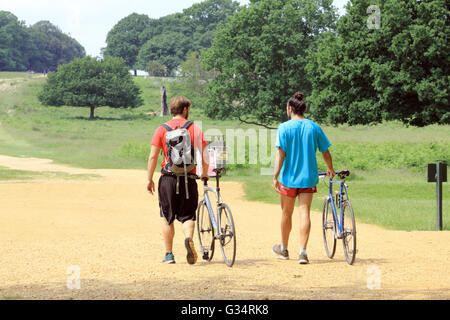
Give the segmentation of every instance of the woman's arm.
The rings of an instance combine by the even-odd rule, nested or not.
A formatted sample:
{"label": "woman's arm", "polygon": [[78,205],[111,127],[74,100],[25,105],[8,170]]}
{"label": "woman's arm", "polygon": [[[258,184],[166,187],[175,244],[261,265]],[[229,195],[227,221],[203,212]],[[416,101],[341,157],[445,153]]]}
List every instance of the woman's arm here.
{"label": "woman's arm", "polygon": [[273,183],[272,185],[277,192],[279,192],[279,183],[278,179],[286,154],[281,148],[277,148],[277,151],[275,161],[274,174],[273,179]]}
{"label": "woman's arm", "polygon": [[333,168],[331,152],[330,154],[329,150],[328,150],[323,153],[322,154],[324,160],[327,165],[328,169],[327,170],[327,175],[331,177],[333,179],[336,174]]}

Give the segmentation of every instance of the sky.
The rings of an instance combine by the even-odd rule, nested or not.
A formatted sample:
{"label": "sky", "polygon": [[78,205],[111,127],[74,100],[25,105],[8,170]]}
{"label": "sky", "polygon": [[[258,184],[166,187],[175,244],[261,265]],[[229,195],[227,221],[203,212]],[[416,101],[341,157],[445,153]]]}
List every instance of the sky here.
{"label": "sky", "polygon": [[[105,40],[108,33],[118,21],[132,13],[146,14],[151,18],[157,18],[179,12],[195,3],[202,2],[200,0],[91,0],[0,0],[0,10],[10,11],[28,26],[42,20],[47,20],[56,25],[65,33],[69,34],[79,42],[85,49],[87,54],[94,57],[100,55],[101,49],[106,46]],[[334,5],[339,9],[340,14],[344,13],[343,7],[349,0],[333,0]],[[249,4],[249,0],[236,0],[243,5]]]}

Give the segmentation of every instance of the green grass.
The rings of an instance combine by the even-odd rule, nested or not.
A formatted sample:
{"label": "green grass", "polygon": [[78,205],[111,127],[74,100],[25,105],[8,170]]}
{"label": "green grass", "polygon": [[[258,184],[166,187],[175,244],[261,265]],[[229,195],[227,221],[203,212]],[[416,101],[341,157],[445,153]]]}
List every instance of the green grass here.
{"label": "green grass", "polygon": [[0,181],[22,181],[40,179],[53,179],[76,180],[85,180],[100,177],[99,175],[87,174],[70,174],[62,172],[53,172],[49,171],[43,172],[28,171],[22,170],[15,170],[7,168],[0,166]]}
{"label": "green grass", "polygon": [[[24,73],[0,73],[0,84],[7,83],[0,91],[0,154],[15,156],[49,158],[56,162],[84,168],[118,168],[145,169],[152,136],[156,128],[171,117],[152,117],[145,114],[160,111],[160,87],[164,84],[167,89],[168,99],[176,95],[193,96],[192,91],[182,82],[170,82],[157,79],[134,78],[143,91],[144,106],[134,109],[96,108],[96,120],[90,122],[88,108],[59,107],[46,107],[41,105],[36,97],[46,79]],[[359,221],[381,225],[388,228],[408,230],[433,230],[435,210],[435,184],[426,183],[425,168],[427,163],[443,160],[450,164],[450,126],[433,125],[424,128],[406,127],[396,121],[373,126],[356,126],[322,127],[333,145],[331,149],[336,169],[349,169],[353,173],[348,180],[350,197]],[[226,179],[243,181],[248,200],[278,203],[278,198],[271,188],[271,176],[260,176],[260,166],[247,164],[229,165]],[[204,133],[213,128],[224,134],[229,128],[256,129],[260,127],[240,124],[236,121],[206,119],[202,113],[202,100],[200,95],[194,95],[192,112],[191,119],[202,121]],[[448,183],[444,183],[444,227],[449,230],[448,196],[450,191]],[[318,197],[326,194],[327,188],[321,182],[317,196],[313,204],[314,210],[321,210],[322,200]],[[30,177],[31,173],[5,173],[0,174]],[[318,156],[319,169],[324,170],[322,159]],[[247,150],[246,159],[250,158]]]}
{"label": "green grass", "polygon": [[[150,142],[156,128],[163,122],[168,121],[170,117],[157,117],[147,116],[146,113],[158,111],[161,81],[137,77],[136,82],[143,88],[144,106],[134,109],[114,109],[105,107],[96,109],[96,120],[89,121],[89,108],[59,107],[46,107],[41,105],[37,98],[38,93],[42,87],[44,79],[34,79],[23,83],[13,91],[2,92],[0,102],[0,154],[13,156],[38,157],[50,158],[57,162],[85,168],[133,168],[144,169],[150,148]],[[203,129],[217,128],[225,132],[225,128],[240,127],[238,123],[231,121],[209,121],[205,118],[199,117],[201,109],[193,107],[192,119],[204,121]],[[168,98],[176,94],[184,94],[181,92],[168,92]],[[169,89],[172,84],[164,83]],[[0,79],[6,77],[0,72]]]}
{"label": "green grass", "polygon": [[5,296],[4,295],[3,300],[19,300],[24,299],[20,296]]}
{"label": "green grass", "polygon": [[[425,174],[403,169],[393,169],[389,170],[369,171],[353,171],[347,180],[349,196],[354,210],[357,221],[372,224],[376,224],[390,229],[409,230],[435,230],[436,200],[436,188],[435,183],[427,183]],[[251,175],[242,177],[228,177],[227,179],[236,179],[245,183],[244,189],[248,200],[275,204],[279,204],[279,195],[271,188],[272,180],[271,176],[260,176]],[[450,184],[444,182],[443,187],[443,225],[444,230],[450,230],[450,199],[445,195],[450,195]],[[321,212],[323,208],[323,202],[328,193],[328,185],[325,179],[321,179],[318,186],[318,191],[313,200],[312,209]]]}

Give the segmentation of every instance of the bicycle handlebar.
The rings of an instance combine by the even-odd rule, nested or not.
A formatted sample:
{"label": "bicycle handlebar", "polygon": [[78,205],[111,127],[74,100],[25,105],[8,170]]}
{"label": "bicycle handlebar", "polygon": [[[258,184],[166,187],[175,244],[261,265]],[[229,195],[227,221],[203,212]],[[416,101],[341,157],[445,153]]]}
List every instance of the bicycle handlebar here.
{"label": "bicycle handlebar", "polygon": [[[342,179],[344,179],[344,178],[349,176],[350,175],[350,171],[346,170],[342,170],[344,171],[339,171],[335,172],[337,176],[338,176]],[[320,173],[317,175],[321,176],[325,176],[328,174],[326,173]]]}
{"label": "bicycle handlebar", "polygon": [[[226,172],[226,168],[215,168],[214,170],[213,168],[213,172],[217,173],[216,174],[215,176],[211,176],[209,177],[218,179],[221,177],[221,173],[224,172]],[[203,182],[205,187],[206,186],[207,186],[208,179],[206,178],[202,178],[202,179],[197,175],[193,175],[193,179],[194,178],[198,180],[201,179]]]}

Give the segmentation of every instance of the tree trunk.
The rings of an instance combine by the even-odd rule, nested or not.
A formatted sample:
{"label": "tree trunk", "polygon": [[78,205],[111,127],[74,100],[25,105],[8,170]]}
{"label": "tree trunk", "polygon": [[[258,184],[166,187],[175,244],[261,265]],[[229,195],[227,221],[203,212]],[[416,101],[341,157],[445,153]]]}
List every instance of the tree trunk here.
{"label": "tree trunk", "polygon": [[137,71],[138,70],[134,69],[134,76],[137,76]]}
{"label": "tree trunk", "polygon": [[162,85],[161,92],[161,117],[163,116],[167,116],[168,114],[167,98],[166,93],[166,88],[163,86]]}
{"label": "tree trunk", "polygon": [[95,117],[94,116],[95,107],[90,107],[90,120],[94,120]]}

